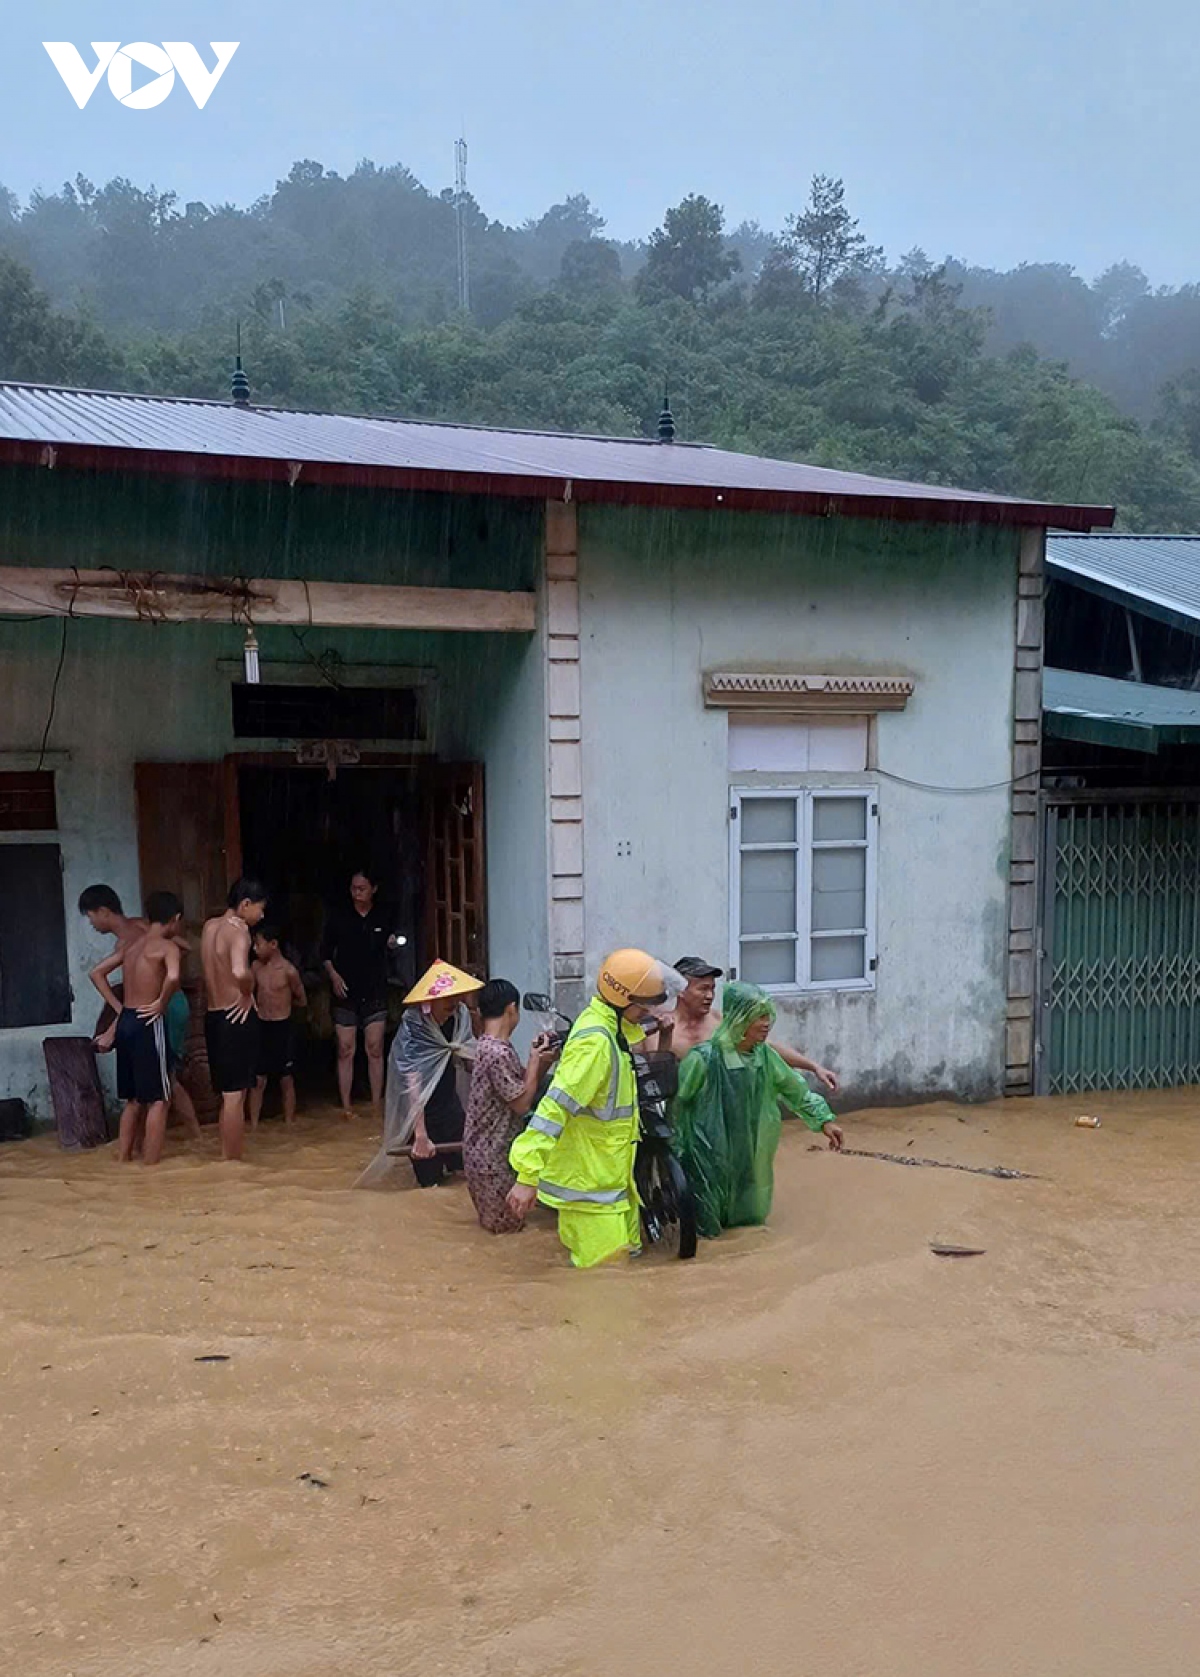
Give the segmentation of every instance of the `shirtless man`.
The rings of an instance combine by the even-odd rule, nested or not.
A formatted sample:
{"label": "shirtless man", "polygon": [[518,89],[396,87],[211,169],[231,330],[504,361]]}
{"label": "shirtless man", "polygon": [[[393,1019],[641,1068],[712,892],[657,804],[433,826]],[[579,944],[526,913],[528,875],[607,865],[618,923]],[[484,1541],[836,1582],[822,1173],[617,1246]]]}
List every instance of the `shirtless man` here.
{"label": "shirtless man", "polygon": [[[678,999],[672,1029],[663,1045],[669,1046],[681,1061],[693,1047],[711,1039],[722,1017],[714,1006],[716,981],[723,976],[723,971],[694,956],[686,956],[675,963],[675,970],[687,979],[687,988]],[[771,1044],[790,1067],[814,1076],[833,1094],[840,1088],[839,1079],[832,1071],[784,1044]]]}
{"label": "shirtless man", "polygon": [[260,883],[242,877],[230,888],[227,913],[207,921],[202,931],[201,954],[208,1007],[204,1026],[212,1085],[221,1098],[219,1126],[223,1159],[240,1161],[244,1148],[246,1095],[257,1083],[259,1047],[259,1023],[254,1000],[254,979],[250,963],[251,928],[260,923],[266,911],[267,891]]}
{"label": "shirtless man", "polygon": [[[117,949],[126,949],[149,930],[148,922],[143,918],[125,916],[120,896],[107,883],[88,886],[81,894],[78,903],[79,912],[99,934],[115,937]],[[180,988],[171,996],[166,1016],[168,1047],[174,1070],[169,1110],[175,1113],[192,1139],[200,1140],[202,1132],[191,1097],[178,1076],[190,1021],[190,1011],[186,996]],[[93,1043],[97,1053],[106,1054],[114,1048],[117,1017],[106,1023],[110,1009],[106,1004]],[[184,957],[190,953],[191,945],[181,929],[174,939]]]}
{"label": "shirtless man", "polygon": [[259,1020],[260,1041],[257,1084],[249,1096],[251,1128],[257,1130],[268,1080],[278,1078],[281,1090],[285,1125],[295,1123],[296,1101],[293,1071],[294,1036],[292,1022],[292,1009],[307,1006],[307,997],[298,969],[281,953],[278,928],[262,923],[254,933],[254,994]]}
{"label": "shirtless man", "polygon": [[[99,993],[117,1014],[115,1034],[118,1092],[125,1105],[120,1119],[119,1156],[122,1163],[130,1160],[144,1120],[143,1158],[146,1165],[155,1165],[161,1158],[171,1086],[171,1058],[164,1015],[179,983],[181,960],[177,939],[182,917],[182,903],[170,892],[153,893],[146,902],[147,932],[117,949],[90,974]],[[123,968],[123,998],[117,998],[109,983],[109,974]]]}

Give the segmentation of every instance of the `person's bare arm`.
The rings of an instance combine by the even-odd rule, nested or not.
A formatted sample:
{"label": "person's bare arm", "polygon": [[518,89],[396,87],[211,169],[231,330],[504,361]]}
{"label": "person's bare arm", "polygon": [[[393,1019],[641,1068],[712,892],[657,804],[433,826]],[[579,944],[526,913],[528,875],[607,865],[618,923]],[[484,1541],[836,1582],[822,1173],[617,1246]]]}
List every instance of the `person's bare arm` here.
{"label": "person's bare arm", "polygon": [[788,1066],[799,1071],[812,1074],[832,1092],[837,1093],[840,1086],[839,1079],[833,1071],[785,1044],[772,1042],[771,1045]]}
{"label": "person's bare arm", "polygon": [[538,1086],[545,1071],[558,1058],[557,1051],[550,1047],[545,1036],[539,1036],[532,1045],[521,1088],[513,1098],[506,1098],[505,1103],[514,1116],[523,1116],[528,1113],[534,1102]]}
{"label": "person's bare arm", "polygon": [[181,957],[180,952],[174,941],[168,940],[164,943],[164,979],[158,998],[152,1003],[137,1009],[138,1017],[148,1021],[162,1016],[172,996],[178,988],[181,968]]}
{"label": "person's bare arm", "polygon": [[234,927],[231,954],[231,974],[245,998],[252,995],[254,987],[254,977],[249,959],[250,939],[248,931],[244,931],[239,927]]}
{"label": "person's bare arm", "polygon": [[231,926],[229,947],[231,976],[241,992],[241,999],[226,1010],[226,1017],[233,1023],[242,1024],[254,1009],[254,975],[249,964],[250,936],[248,930]]}
{"label": "person's bare arm", "polygon": [[408,1086],[410,1099],[415,1109],[412,1149],[413,1158],[426,1159],[436,1156],[436,1146],[431,1141],[428,1135],[424,1107],[420,1103],[421,1083],[415,1071],[408,1074]]}
{"label": "person's bare arm", "polygon": [[124,958],[124,949],[119,947],[89,973],[89,978],[107,1005],[119,1016],[123,1010],[123,1003],[116,995],[108,981],[109,975],[123,966]]}
{"label": "person's bare arm", "polygon": [[300,973],[294,965],[289,963],[288,972],[289,983],[294,1006],[302,1008],[307,1006],[307,994]]}

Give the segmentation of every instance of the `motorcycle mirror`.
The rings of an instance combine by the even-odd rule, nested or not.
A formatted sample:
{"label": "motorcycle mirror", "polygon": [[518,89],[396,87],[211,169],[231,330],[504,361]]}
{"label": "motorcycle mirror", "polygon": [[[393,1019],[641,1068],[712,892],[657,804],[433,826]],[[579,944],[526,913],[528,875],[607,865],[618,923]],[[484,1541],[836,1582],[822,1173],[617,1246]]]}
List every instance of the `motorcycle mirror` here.
{"label": "motorcycle mirror", "polygon": [[555,1010],[552,1000],[548,994],[533,992],[528,992],[523,997],[522,1005],[528,1011],[538,1013],[552,1014]]}

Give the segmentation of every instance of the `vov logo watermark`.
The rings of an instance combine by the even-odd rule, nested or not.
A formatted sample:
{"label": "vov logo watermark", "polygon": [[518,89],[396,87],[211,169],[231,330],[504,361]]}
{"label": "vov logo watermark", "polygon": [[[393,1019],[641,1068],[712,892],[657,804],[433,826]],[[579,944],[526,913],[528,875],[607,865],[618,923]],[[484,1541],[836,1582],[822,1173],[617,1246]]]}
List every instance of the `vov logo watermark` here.
{"label": "vov logo watermark", "polygon": [[[215,68],[209,71],[195,46],[190,42],[130,43],[92,41],[91,48],[97,56],[95,66],[90,70],[73,42],[46,42],[42,43],[80,110],[86,106],[105,72],[111,94],[128,110],[149,110],[163,103],[172,93],[177,73],[199,109],[203,109],[241,43],[237,42],[209,42],[212,51],[216,56]],[[134,88],[134,65],[150,72],[153,78]]]}

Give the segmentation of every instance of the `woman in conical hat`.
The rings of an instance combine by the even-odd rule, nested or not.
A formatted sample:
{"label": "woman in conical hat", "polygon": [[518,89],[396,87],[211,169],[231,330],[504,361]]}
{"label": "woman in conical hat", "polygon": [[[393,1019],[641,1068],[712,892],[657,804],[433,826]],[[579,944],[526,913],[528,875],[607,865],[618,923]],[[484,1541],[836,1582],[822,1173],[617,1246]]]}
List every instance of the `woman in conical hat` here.
{"label": "woman in conical hat", "polygon": [[463,1168],[461,1151],[437,1152],[437,1145],[461,1143],[465,1118],[464,1093],[474,1049],[472,1022],[463,998],[481,989],[483,983],[440,959],[433,964],[405,998],[405,1012],[389,1056],[383,1147],[356,1185],[371,1186],[391,1170],[400,1149],[412,1143],[412,1166],[420,1187],[435,1186],[449,1172]]}

